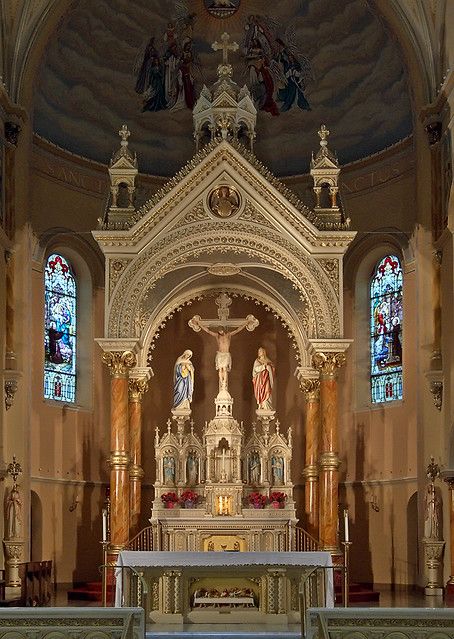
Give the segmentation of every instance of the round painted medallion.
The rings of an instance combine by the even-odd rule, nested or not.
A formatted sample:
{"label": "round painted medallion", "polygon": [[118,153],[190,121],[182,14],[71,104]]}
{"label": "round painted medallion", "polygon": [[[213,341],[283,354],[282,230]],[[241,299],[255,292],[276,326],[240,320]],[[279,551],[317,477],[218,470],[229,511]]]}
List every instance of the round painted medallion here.
{"label": "round painted medallion", "polygon": [[207,11],[213,16],[220,19],[225,19],[231,17],[238,9],[240,5],[240,0],[204,0],[204,4]]}

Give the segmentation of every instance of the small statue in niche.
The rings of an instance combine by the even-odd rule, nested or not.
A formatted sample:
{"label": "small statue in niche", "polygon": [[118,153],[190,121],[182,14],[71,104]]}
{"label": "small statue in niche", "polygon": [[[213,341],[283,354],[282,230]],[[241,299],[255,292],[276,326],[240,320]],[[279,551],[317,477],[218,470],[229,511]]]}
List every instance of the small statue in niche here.
{"label": "small statue in niche", "polygon": [[21,502],[19,491],[16,485],[13,486],[6,502],[6,527],[7,539],[13,539],[21,537],[22,521],[22,500]]}
{"label": "small statue in niche", "polygon": [[198,478],[198,459],[196,453],[192,452],[188,455],[186,466],[187,466],[187,478],[188,484],[192,486],[197,484]]}
{"label": "small statue in niche", "polygon": [[284,482],[284,460],[282,456],[274,455],[271,460],[272,480],[272,486],[282,486]]}
{"label": "small statue in niche", "polygon": [[253,485],[258,485],[260,482],[261,468],[260,457],[257,451],[254,451],[251,455],[249,459],[249,473],[250,483]]}
{"label": "small statue in niche", "polygon": [[174,457],[170,456],[166,456],[163,458],[164,478],[164,484],[167,486],[173,486],[175,483],[175,461]]}
{"label": "small statue in niche", "polygon": [[440,540],[440,516],[441,506],[439,498],[436,492],[434,484],[431,481],[426,488],[424,515],[424,539]]}

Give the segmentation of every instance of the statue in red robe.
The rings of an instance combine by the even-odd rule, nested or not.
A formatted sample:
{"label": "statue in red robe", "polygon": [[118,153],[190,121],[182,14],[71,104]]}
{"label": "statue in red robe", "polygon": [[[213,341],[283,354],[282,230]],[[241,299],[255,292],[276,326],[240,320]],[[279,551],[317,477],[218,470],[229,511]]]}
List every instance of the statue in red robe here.
{"label": "statue in red robe", "polygon": [[275,371],[274,365],[268,357],[264,348],[260,347],[258,350],[258,355],[253,364],[252,379],[253,387],[258,409],[272,411],[272,391],[274,383]]}

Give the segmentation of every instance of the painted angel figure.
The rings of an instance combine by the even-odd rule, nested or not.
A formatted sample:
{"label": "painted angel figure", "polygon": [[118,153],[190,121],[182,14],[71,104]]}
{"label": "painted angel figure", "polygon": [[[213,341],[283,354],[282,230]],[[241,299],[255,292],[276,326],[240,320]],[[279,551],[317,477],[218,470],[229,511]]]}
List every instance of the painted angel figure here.
{"label": "painted angel figure", "polygon": [[308,80],[312,79],[312,70],[308,59],[297,51],[294,36],[293,27],[286,30],[286,39],[276,38],[275,42],[277,51],[273,59],[281,68],[284,86],[278,90],[277,96],[277,100],[282,103],[280,106],[280,111],[285,112],[291,109],[295,104],[302,110],[311,110],[310,105],[306,98],[304,93]]}

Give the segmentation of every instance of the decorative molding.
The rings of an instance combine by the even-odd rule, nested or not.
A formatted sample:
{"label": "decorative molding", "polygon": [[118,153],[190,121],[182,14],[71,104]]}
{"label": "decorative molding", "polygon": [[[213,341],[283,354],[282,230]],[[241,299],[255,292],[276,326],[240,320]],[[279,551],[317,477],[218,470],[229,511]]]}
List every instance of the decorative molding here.
{"label": "decorative molding", "polygon": [[240,274],[242,269],[238,266],[234,264],[230,263],[217,263],[209,266],[206,269],[208,273],[221,277],[226,277],[228,276]]}
{"label": "decorative molding", "polygon": [[429,390],[432,396],[433,401],[434,405],[437,410],[441,411],[443,402],[443,371],[441,370],[427,371],[425,375],[428,381],[429,385]]}
{"label": "decorative molding", "polygon": [[234,253],[247,255],[269,265],[291,282],[307,302],[311,305],[316,328],[314,337],[340,336],[341,322],[339,303],[336,293],[322,268],[300,248],[277,232],[272,232],[251,224],[227,220],[221,225],[213,221],[195,225],[191,233],[191,237],[182,237],[181,228],[171,232],[157,244],[153,244],[132,263],[120,279],[112,297],[108,323],[108,334],[112,336],[129,336],[137,333],[137,326],[134,326],[134,318],[142,300],[159,279],[192,258],[228,250]]}
{"label": "decorative molding", "polygon": [[15,395],[18,389],[18,381],[15,377],[11,379],[6,379],[4,383],[5,395],[5,409],[8,410],[13,406],[14,400]]}

